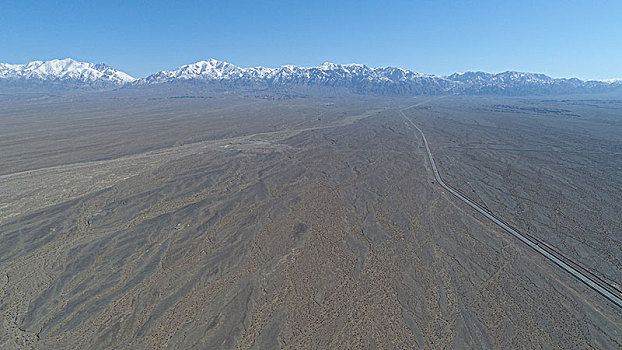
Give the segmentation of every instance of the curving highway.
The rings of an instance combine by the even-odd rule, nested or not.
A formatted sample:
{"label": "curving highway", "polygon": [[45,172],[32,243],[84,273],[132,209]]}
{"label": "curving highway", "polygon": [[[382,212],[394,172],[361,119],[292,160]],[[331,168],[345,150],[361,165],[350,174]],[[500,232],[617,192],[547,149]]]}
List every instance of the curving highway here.
{"label": "curving highway", "polygon": [[409,119],[403,112],[405,110],[415,106],[413,106],[398,110],[403,118],[413,127],[418,131],[422,139],[436,180],[439,184],[443,188],[512,235],[572,275],[622,309],[622,298],[616,294],[620,293],[617,289],[582,267],[577,263],[568,258],[563,256],[547,244],[520,232],[505,223],[490,212],[460,193],[455,189],[445,183],[441,178],[425,135],[422,130]]}

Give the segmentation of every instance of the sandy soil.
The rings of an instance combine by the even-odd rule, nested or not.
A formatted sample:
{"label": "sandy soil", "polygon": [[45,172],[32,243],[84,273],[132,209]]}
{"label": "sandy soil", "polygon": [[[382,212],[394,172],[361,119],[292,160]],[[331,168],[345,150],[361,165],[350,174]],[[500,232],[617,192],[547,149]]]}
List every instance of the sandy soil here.
{"label": "sandy soil", "polygon": [[[525,125],[533,130],[550,116],[540,116],[532,127],[529,112],[483,111],[491,105],[524,106],[517,101],[459,100],[318,99],[298,98],[275,100],[233,96],[181,99],[108,96],[70,101],[54,98],[0,103],[2,174],[0,178],[0,347],[8,349],[178,349],[475,348],[619,348],[622,344],[622,314],[612,304],[450,196],[434,183],[421,141],[396,110],[428,100],[408,114],[425,130],[448,182],[466,188],[490,208],[556,242],[582,242],[560,246],[614,281],[620,277],[619,228],[620,172],[594,169],[590,176],[612,177],[612,182],[582,189],[593,196],[581,204],[586,195],[565,189],[584,186],[580,171],[565,169],[579,158],[537,151],[539,159],[512,157],[507,148],[535,147],[518,136],[540,139],[539,147],[568,152],[579,139],[552,127],[546,130],[550,138],[506,130]],[[550,232],[545,224],[558,212],[574,218],[586,231],[561,230]],[[599,243],[604,231],[585,233],[596,225],[588,213],[577,217],[584,204],[599,212],[611,240]],[[620,141],[602,131],[600,149],[619,146]],[[583,169],[607,163],[596,156],[574,156],[592,160]],[[558,207],[529,205],[557,198]],[[472,147],[503,143],[504,150]],[[458,111],[475,110],[468,121]],[[549,108],[553,102],[540,102],[539,108]],[[591,124],[584,129],[610,129]],[[584,107],[597,114],[597,107]],[[619,119],[609,123],[619,128]],[[576,152],[594,152],[591,147]]]}

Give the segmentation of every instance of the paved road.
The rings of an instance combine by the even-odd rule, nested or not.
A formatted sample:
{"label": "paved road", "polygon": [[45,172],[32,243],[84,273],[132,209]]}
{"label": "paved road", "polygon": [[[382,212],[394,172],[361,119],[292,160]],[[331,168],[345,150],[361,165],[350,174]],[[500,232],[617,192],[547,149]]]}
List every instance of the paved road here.
{"label": "paved road", "polygon": [[565,262],[544,248],[545,243],[529,238],[503,222],[488,211],[461,194],[456,190],[444,182],[441,178],[428,143],[423,131],[412,122],[402,111],[415,106],[413,106],[399,110],[404,119],[420,133],[436,180],[444,189],[486,217],[512,235],[581,281],[599,293],[617,306],[622,308],[622,299],[608,290],[607,287],[603,287],[603,281],[599,282],[597,277],[590,276],[588,272],[583,272],[571,265],[580,266],[569,259],[565,258]]}

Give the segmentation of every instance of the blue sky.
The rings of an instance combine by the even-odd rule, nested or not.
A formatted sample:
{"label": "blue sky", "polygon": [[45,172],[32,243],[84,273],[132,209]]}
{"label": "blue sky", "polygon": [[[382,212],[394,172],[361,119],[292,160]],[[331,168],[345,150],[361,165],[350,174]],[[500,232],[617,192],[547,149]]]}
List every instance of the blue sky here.
{"label": "blue sky", "polygon": [[606,78],[622,78],[622,1],[572,0],[470,1],[466,0],[378,1],[163,1],[14,1],[0,0],[0,62],[23,63],[32,60],[71,57],[80,60],[105,63],[139,77],[158,71],[212,57],[245,67],[260,65],[271,67],[287,64],[310,66],[329,61],[339,63],[363,63],[370,66],[397,66],[425,73],[442,74],[471,70],[495,72],[514,70],[545,73],[555,77]]}

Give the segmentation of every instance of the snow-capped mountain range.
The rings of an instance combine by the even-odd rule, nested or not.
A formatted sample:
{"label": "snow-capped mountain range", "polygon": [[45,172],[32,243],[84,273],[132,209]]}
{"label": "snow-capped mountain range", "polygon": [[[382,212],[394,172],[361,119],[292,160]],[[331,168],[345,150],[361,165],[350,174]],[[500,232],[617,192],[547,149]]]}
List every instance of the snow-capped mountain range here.
{"label": "snow-capped mountain range", "polygon": [[403,69],[390,67],[384,68],[373,68],[358,64],[350,64],[342,65],[331,63],[325,63],[316,67],[302,67],[290,65],[286,65],[276,68],[257,67],[251,68],[243,68],[221,61],[211,59],[179,67],[172,71],[162,71],[136,81],[132,85],[137,86],[178,83],[201,83],[206,85],[227,88],[237,87],[263,89],[330,88],[338,88],[360,93],[398,94],[403,95],[414,94],[441,93],[447,91],[451,88],[452,82],[444,78],[408,71]]}
{"label": "snow-capped mountain range", "polygon": [[0,63],[0,81],[6,84],[19,85],[29,84],[40,85],[57,85],[90,88],[102,88],[119,87],[137,80],[126,73],[114,69],[102,63],[97,64],[85,62],[81,62],[68,58],[66,59],[58,59],[47,61],[35,61],[24,64],[10,64]]}
{"label": "snow-capped mountain range", "polygon": [[248,89],[271,90],[291,90],[346,91],[365,94],[400,95],[481,94],[522,95],[536,95],[599,92],[603,92],[622,87],[622,81],[585,81],[578,79],[557,79],[541,74],[514,72],[510,71],[496,74],[481,72],[458,73],[447,76],[430,75],[393,67],[374,68],[359,64],[342,64],[326,63],[316,67],[303,67],[287,65],[276,68],[257,67],[251,68],[242,68],[229,63],[211,59],[182,66],[175,70],[158,72],[142,79],[135,79],[129,75],[105,65],[81,62],[70,59],[45,61],[36,61],[21,65],[0,64],[0,88],[4,85],[34,84],[61,87],[102,89],[109,88],[121,88],[136,89],[158,86],[189,86],[223,90]]}

